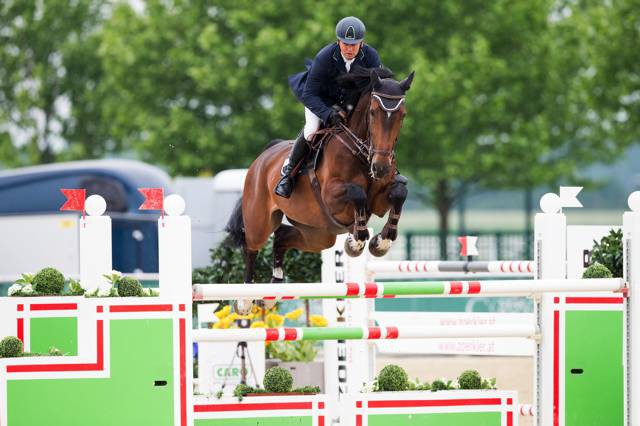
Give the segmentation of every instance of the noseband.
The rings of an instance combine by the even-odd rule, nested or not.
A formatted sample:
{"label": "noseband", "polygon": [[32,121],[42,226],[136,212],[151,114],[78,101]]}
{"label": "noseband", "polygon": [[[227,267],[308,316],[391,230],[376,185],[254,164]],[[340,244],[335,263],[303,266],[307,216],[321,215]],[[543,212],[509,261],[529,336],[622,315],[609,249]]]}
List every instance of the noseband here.
{"label": "noseband", "polygon": [[[405,100],[405,95],[391,95],[373,91],[371,94],[371,100],[377,100],[381,108],[386,112],[388,116],[397,111],[401,106]],[[383,157],[388,157],[394,154],[394,150],[383,150],[374,148],[372,144],[370,133],[368,133],[369,159],[368,157],[369,163],[371,162],[373,155],[379,155]],[[367,126],[368,132],[370,132],[369,123],[369,115],[367,115]],[[369,108],[371,110],[371,103]]]}

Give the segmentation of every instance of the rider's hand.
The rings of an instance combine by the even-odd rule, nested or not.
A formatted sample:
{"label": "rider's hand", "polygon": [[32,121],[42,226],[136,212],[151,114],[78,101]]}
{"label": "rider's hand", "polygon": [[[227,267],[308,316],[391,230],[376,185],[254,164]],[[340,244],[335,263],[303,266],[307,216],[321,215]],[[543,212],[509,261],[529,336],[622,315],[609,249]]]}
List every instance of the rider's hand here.
{"label": "rider's hand", "polygon": [[339,124],[344,123],[344,118],[338,111],[334,110],[330,113],[328,120],[328,125],[332,127],[338,126]]}

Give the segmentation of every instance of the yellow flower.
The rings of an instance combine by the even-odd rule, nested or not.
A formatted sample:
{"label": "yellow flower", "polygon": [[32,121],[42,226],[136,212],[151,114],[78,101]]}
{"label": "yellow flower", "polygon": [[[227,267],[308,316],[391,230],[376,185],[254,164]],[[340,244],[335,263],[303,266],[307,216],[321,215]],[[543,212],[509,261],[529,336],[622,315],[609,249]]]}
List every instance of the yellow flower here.
{"label": "yellow flower", "polygon": [[304,311],[303,308],[299,308],[295,310],[285,314],[285,318],[293,321],[298,320],[298,318],[302,315]]}
{"label": "yellow flower", "polygon": [[215,313],[215,316],[220,319],[222,319],[226,317],[230,314],[231,310],[231,306],[229,304],[222,308],[222,309]]}
{"label": "yellow flower", "polygon": [[321,315],[311,315],[309,319],[312,326],[317,327],[326,327],[328,324],[328,320],[324,317]]}
{"label": "yellow flower", "polygon": [[225,317],[227,318],[224,318],[218,322],[214,324],[214,326],[218,325],[217,329],[218,328],[226,329],[230,327],[233,322],[229,317]]}
{"label": "yellow flower", "polygon": [[250,328],[265,328],[266,326],[264,322],[262,321],[255,321],[251,324]]}
{"label": "yellow flower", "polygon": [[213,323],[213,328],[218,329],[225,328],[229,328],[229,324],[228,324],[223,320],[221,320],[214,324]]}
{"label": "yellow flower", "polygon": [[265,321],[269,327],[279,327],[283,325],[284,321],[284,317],[282,315],[274,314],[276,313],[271,313],[266,316]]}

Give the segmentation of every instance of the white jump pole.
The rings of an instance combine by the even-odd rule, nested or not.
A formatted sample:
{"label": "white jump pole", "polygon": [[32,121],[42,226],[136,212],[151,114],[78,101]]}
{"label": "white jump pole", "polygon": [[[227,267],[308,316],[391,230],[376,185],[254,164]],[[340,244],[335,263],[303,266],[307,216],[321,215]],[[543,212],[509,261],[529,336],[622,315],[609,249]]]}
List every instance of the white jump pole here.
{"label": "white jump pole", "polygon": [[315,327],[303,328],[261,328],[239,329],[198,329],[193,331],[193,341],[199,342],[248,341],[270,341],[339,340],[364,341],[369,340],[415,339],[432,338],[464,338],[487,337],[518,337],[531,338],[536,335],[538,329],[532,324],[515,324],[511,325],[469,326],[444,326],[372,327],[337,327],[319,328]]}
{"label": "white jump pole", "polygon": [[194,284],[193,289],[193,300],[235,300],[243,298],[270,300],[315,299],[329,299],[342,298],[351,299],[404,298],[490,296],[525,296],[550,292],[574,292],[619,291],[625,288],[623,278],[599,278],[597,279],[568,279],[473,281],[429,281],[374,283],[362,282],[316,284],[300,283],[274,284],[237,284],[224,286],[217,284]]}

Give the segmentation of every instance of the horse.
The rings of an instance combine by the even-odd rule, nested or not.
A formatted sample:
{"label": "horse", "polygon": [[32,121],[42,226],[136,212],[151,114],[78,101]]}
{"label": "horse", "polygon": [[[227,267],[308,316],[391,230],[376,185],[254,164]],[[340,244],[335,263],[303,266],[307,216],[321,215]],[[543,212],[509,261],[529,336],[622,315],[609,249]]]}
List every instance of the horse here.
{"label": "horse", "polygon": [[[405,98],[414,76],[413,71],[403,81],[396,81],[391,71],[385,68],[356,68],[338,78],[338,82],[344,90],[347,107],[350,111],[345,125],[318,131],[323,146],[320,159],[315,167],[310,162],[306,168],[307,179],[299,177],[291,197],[287,199],[274,195],[274,188],[280,177],[281,165],[291,149],[292,141],[276,140],[269,144],[251,165],[246,176],[242,197],[236,205],[226,228],[231,241],[242,248],[245,265],[244,283],[252,283],[257,254],[273,232],[273,282],[282,282],[284,278],[283,262],[286,251],[291,248],[309,252],[319,252],[334,245],[338,234],[349,232],[344,247],[347,256],[357,256],[362,253],[370,236],[366,225],[372,214],[382,217],[389,212],[387,220],[381,232],[370,239],[369,249],[373,256],[384,256],[398,236],[397,230],[402,208],[407,196],[407,179],[398,173],[394,148],[397,142],[406,111]],[[235,303],[235,311],[244,316],[252,309],[253,300],[240,300]],[[268,309],[276,303],[264,301]],[[290,225],[281,223],[285,215]]]}

